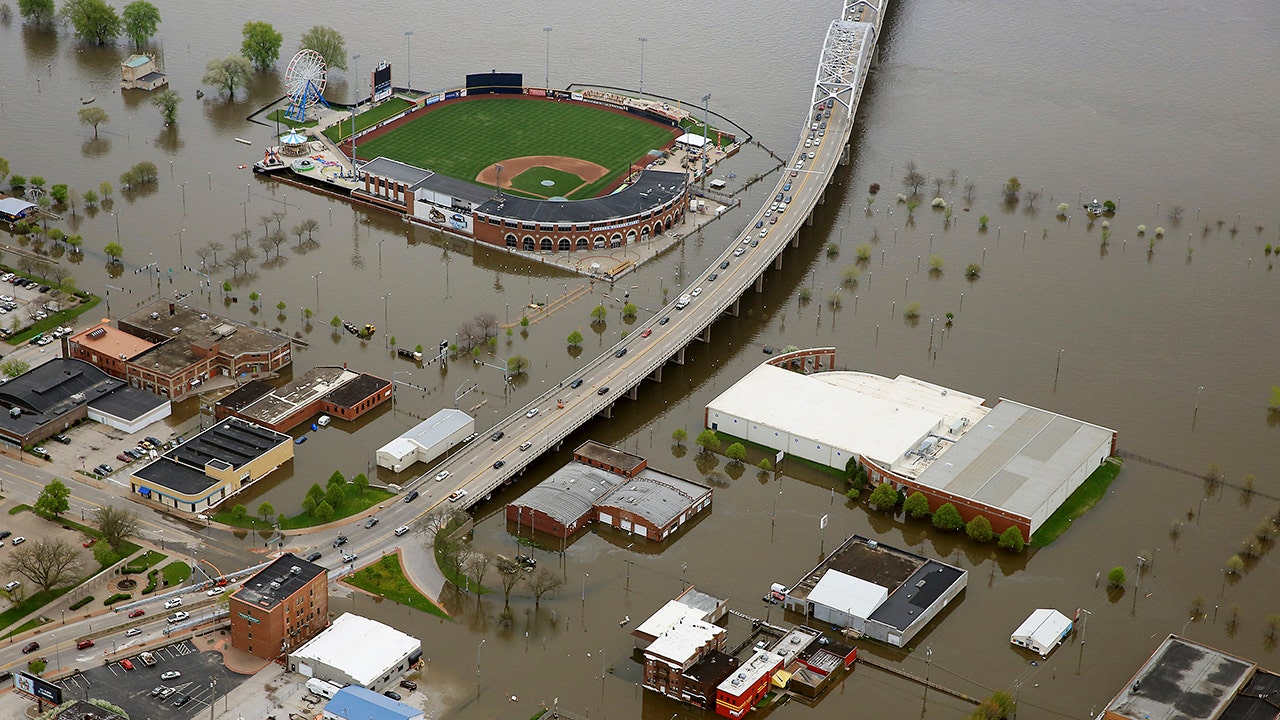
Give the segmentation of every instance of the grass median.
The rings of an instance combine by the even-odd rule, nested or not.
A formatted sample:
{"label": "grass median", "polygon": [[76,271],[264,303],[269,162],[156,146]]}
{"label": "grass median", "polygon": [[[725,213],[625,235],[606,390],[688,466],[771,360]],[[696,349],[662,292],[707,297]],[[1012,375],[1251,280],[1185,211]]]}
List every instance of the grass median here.
{"label": "grass median", "polygon": [[398,554],[389,554],[382,557],[377,561],[363,568],[346,579],[347,583],[373,594],[433,615],[444,618],[451,618],[445,611],[419,591],[405,575]]}

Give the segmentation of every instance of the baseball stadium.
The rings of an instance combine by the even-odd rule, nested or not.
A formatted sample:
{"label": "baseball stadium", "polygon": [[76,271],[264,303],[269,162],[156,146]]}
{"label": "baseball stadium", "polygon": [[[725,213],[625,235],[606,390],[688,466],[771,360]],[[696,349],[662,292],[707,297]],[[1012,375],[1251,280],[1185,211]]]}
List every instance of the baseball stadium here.
{"label": "baseball stadium", "polygon": [[[324,132],[359,168],[351,196],[401,213],[408,219],[493,245],[529,251],[571,251],[625,246],[664,232],[682,220],[688,203],[687,174],[667,153],[678,146],[695,154],[705,145],[732,141],[721,134],[708,139],[685,132],[691,114],[660,101],[644,100],[599,90],[566,91],[524,87],[519,73],[468,74],[466,87],[420,96],[410,103],[398,95],[356,116],[352,124],[331,126]],[[670,161],[673,172],[661,169]]]}

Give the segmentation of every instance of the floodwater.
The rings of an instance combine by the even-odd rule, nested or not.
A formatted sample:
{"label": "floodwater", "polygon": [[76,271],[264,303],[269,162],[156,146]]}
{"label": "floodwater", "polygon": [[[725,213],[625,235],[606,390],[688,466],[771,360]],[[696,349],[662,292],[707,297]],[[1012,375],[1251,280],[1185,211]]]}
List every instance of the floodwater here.
{"label": "floodwater", "polygon": [[[624,536],[588,534],[559,556],[535,550],[539,562],[563,567],[567,583],[538,609],[518,590],[510,628],[500,624],[501,595],[449,599],[459,622],[441,622],[386,603],[354,600],[356,608],[421,635],[434,685],[460,718],[528,717],[538,701],[601,717],[693,717],[687,708],[639,691],[628,630],[690,582],[729,597],[737,610],[763,616],[762,596],[772,581],[790,583],[845,536],[855,532],[957,563],[972,572],[965,596],[905,652],[864,648],[971,696],[1016,687],[1022,718],[1086,717],[1110,698],[1165,635],[1175,631],[1276,669],[1280,661],[1263,628],[1280,585],[1273,545],[1225,582],[1221,567],[1280,497],[1267,404],[1280,338],[1270,312],[1278,296],[1267,243],[1280,244],[1280,222],[1272,203],[1280,178],[1265,152],[1280,130],[1271,100],[1279,95],[1280,12],[1268,4],[1240,1],[1200,6],[1129,0],[1117,3],[893,3],[854,135],[854,160],[763,294],[745,297],[743,316],[716,324],[711,345],[694,344],[689,362],[577,434],[645,453],[653,466],[715,485],[714,511],[665,548],[633,548]],[[273,131],[243,119],[282,91],[278,73],[256,77],[234,100],[193,96],[206,60],[235,51],[242,20],[267,19],[284,33],[286,51],[316,22],[341,28],[364,73],[384,57],[399,69],[411,48],[414,87],[461,85],[464,73],[494,68],[523,71],[528,79],[637,87],[643,43],[645,90],[692,102],[711,91],[712,107],[785,156],[797,138],[823,34],[839,6],[828,2],[792,3],[784,14],[767,4],[599,3],[453,5],[382,3],[383,22],[368,22],[368,8],[333,2],[265,8],[242,1],[219,3],[217,14],[163,1],[159,49],[173,88],[184,96],[177,127],[166,129],[145,97],[115,91],[123,49],[93,49],[11,25],[0,28],[0,151],[17,173],[87,189],[146,159],[162,169],[155,191],[65,223],[85,237],[86,256],[73,270],[81,287],[111,294],[112,315],[134,308],[154,286],[142,266],[159,262],[162,294],[198,289],[196,250],[285,209],[285,229],[305,218],[320,220],[319,247],[258,268],[237,283],[230,305],[216,291],[191,298],[236,318],[302,334],[295,370],[341,362],[417,385],[358,428],[332,427],[254,495],[286,510],[333,470],[368,471],[373,448],[444,406],[468,379],[480,387],[461,401],[482,428],[566,375],[626,326],[616,319],[574,359],[561,339],[586,322],[605,289],[547,321],[498,340],[498,357],[520,353],[533,360],[528,379],[505,399],[498,371],[465,363],[420,368],[393,357],[385,343],[432,346],[477,311],[516,318],[522,305],[567,291],[586,281],[484,250],[238,170],[256,159]],[[847,503],[828,479],[788,463],[777,480],[705,466],[670,446],[672,429],[697,430],[705,404],[764,359],[761,346],[835,345],[841,366],[889,375],[903,373],[990,398],[1008,397],[1118,429],[1121,449],[1196,474],[1217,462],[1229,481],[1215,490],[1193,476],[1131,459],[1103,502],[1053,546],[1015,558]],[[778,716],[958,717],[965,704],[864,666],[813,710],[791,703]],[[626,280],[638,305],[656,309],[681,267],[686,279],[698,273],[748,218],[737,212]],[[1036,667],[1006,637],[1035,607],[1090,610],[1084,644],[1074,640]],[[910,224],[894,198],[911,158],[957,206],[952,225],[926,205]],[[499,497],[481,510],[476,545],[511,553]],[[1079,208],[1093,197],[1119,202],[1107,246]],[[1011,174],[1042,194],[1033,210],[1001,204],[1000,186]],[[96,142],[73,114],[90,95],[112,116]],[[827,303],[864,242],[873,253],[834,313]],[[329,331],[333,315],[380,328],[368,344]],[[1094,579],[1117,564],[1130,570],[1130,587],[1111,596]],[[118,229],[127,266],[113,279],[101,250]],[[536,464],[522,488],[559,466],[567,451]],[[743,178],[763,168],[749,153],[731,167]],[[329,79],[333,97],[348,97],[347,73]],[[900,313],[911,302],[921,303],[921,320],[907,324]],[[866,214],[867,186],[875,181],[885,188]],[[743,203],[768,202],[769,188],[757,185]],[[1245,473],[1258,476],[1252,495],[1238,488]],[[1133,587],[1137,556],[1153,560]],[[317,311],[310,330],[301,322],[301,307]],[[1069,222],[1055,217],[1059,201],[1071,205]],[[945,260],[941,274],[928,272],[933,253]],[[981,264],[981,279],[965,280],[969,263]],[[746,623],[734,620],[731,641],[742,639]],[[1203,598],[1204,614],[1190,619],[1195,596]]]}

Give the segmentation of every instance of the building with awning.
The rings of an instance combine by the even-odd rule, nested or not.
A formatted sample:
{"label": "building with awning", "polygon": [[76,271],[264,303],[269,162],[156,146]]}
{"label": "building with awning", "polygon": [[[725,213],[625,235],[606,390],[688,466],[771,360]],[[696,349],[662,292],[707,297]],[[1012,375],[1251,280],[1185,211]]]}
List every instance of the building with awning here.
{"label": "building with awning", "polygon": [[691,150],[701,150],[709,141],[700,134],[684,133],[674,141],[678,146],[682,146]]}
{"label": "building with awning", "polygon": [[10,223],[19,221],[27,217],[30,212],[37,207],[35,204],[18,198],[9,197],[0,198],[0,218]]}

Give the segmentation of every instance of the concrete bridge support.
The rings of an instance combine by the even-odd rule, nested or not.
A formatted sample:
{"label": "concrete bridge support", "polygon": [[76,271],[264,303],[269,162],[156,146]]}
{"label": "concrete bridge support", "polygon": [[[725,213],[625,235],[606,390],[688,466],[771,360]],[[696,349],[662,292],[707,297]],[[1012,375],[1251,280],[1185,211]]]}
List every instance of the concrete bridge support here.
{"label": "concrete bridge support", "polygon": [[814,223],[813,217],[813,213],[811,212],[805,217],[804,225],[808,226],[812,226]]}
{"label": "concrete bridge support", "polygon": [[825,205],[825,196],[826,192],[825,187],[819,194],[817,200],[817,205]]}
{"label": "concrete bridge support", "polygon": [[696,337],[696,339],[702,342],[709,344],[711,341],[711,326],[709,323]]}
{"label": "concrete bridge support", "polygon": [[685,356],[686,346],[682,346],[677,351],[668,361],[684,366],[685,362]]}
{"label": "concrete bridge support", "polygon": [[799,233],[797,232],[791,237],[790,243],[792,248],[800,248],[800,242]]}
{"label": "concrete bridge support", "polygon": [[735,317],[739,317],[740,313],[740,306],[741,298],[739,298],[725,310],[725,314]]}
{"label": "concrete bridge support", "polygon": [[846,166],[850,164],[851,160],[851,148],[849,144],[846,144],[842,150],[841,158],[839,162],[840,166]]}
{"label": "concrete bridge support", "polygon": [[635,401],[638,397],[639,383],[638,385],[633,386],[627,391],[626,396],[629,399]]}
{"label": "concrete bridge support", "polygon": [[648,379],[654,382],[658,383],[662,383],[662,377],[664,365],[659,365],[654,371],[649,374]]}
{"label": "concrete bridge support", "polygon": [[782,254],[775,257],[773,265],[774,270],[781,270],[783,265],[783,258]]}
{"label": "concrete bridge support", "polygon": [[613,414],[614,403],[610,403],[610,404],[603,408],[597,415],[606,419],[611,419]]}
{"label": "concrete bridge support", "polygon": [[764,278],[763,273],[757,276],[754,282],[754,290],[758,293],[762,293],[764,288]]}

